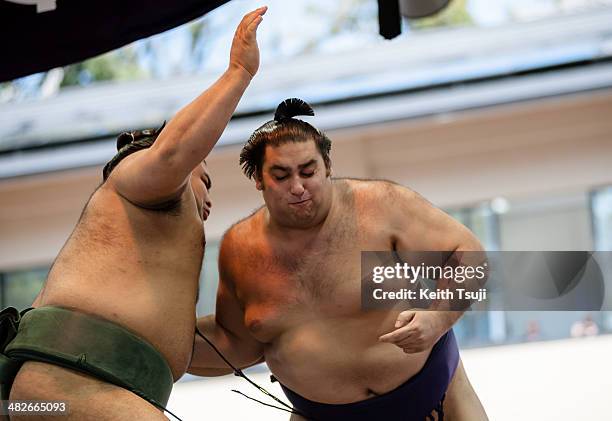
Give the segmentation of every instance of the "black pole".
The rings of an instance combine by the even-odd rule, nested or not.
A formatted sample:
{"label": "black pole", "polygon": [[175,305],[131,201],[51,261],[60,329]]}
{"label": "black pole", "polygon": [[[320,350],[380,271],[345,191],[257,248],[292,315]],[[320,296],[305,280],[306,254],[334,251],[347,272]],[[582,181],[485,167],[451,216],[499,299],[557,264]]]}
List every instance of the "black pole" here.
{"label": "black pole", "polygon": [[378,5],[379,13],[378,11],[379,23],[379,33],[386,39],[393,39],[401,33],[401,18],[399,4],[399,0],[378,0]]}

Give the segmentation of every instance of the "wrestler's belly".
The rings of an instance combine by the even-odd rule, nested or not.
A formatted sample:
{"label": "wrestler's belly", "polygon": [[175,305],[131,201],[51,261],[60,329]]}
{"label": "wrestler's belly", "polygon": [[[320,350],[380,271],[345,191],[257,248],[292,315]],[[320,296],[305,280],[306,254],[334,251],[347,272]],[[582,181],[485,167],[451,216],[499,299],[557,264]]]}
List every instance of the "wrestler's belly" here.
{"label": "wrestler's belly", "polygon": [[151,343],[166,359],[176,380],[185,373],[191,358],[195,325],[195,310],[197,281],[193,281],[194,285],[177,285],[177,279],[147,279],[146,281],[123,276],[120,281],[113,282],[106,280],[104,285],[64,277],[59,283],[50,279],[40,299],[35,302],[35,307],[56,306],[74,309],[89,314],[95,315],[121,325]]}
{"label": "wrestler's belly", "polygon": [[430,351],[414,354],[406,354],[394,345],[378,342],[378,336],[393,330],[393,322],[388,320],[384,324],[374,323],[364,326],[361,320],[347,320],[337,319],[331,322],[322,320],[302,324],[283,333],[266,348],[265,355],[268,366],[281,383],[306,398],[314,401],[326,403],[348,403],[358,401],[393,390],[418,372],[423,366]]}
{"label": "wrestler's belly", "polygon": [[[117,421],[138,420],[157,421],[168,420],[161,411],[148,402],[126,389],[99,380],[92,376],[69,369],[54,365],[32,361],[28,361],[23,364],[16,377],[11,389],[10,400],[43,401],[61,401],[66,403],[68,408],[67,414],[52,419],[59,419],[63,421],[84,421],[88,420],[105,421]],[[19,419],[31,420],[48,419],[50,416],[27,416]]]}

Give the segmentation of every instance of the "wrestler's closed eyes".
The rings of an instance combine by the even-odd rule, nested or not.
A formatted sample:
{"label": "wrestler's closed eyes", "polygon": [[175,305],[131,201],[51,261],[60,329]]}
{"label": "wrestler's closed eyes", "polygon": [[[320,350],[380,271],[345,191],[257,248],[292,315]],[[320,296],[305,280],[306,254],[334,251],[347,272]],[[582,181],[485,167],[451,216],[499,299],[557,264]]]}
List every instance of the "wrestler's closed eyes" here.
{"label": "wrestler's closed eyes", "polygon": [[210,192],[212,187],[212,182],[209,176],[206,176],[201,178],[205,185],[208,191]]}
{"label": "wrestler's closed eyes", "polygon": [[[316,171],[311,171],[313,172],[304,172],[300,173],[301,176],[307,178],[309,178],[313,176],[315,172]],[[286,174],[282,176],[274,175],[275,180],[280,181],[286,180],[288,177],[288,175]]]}

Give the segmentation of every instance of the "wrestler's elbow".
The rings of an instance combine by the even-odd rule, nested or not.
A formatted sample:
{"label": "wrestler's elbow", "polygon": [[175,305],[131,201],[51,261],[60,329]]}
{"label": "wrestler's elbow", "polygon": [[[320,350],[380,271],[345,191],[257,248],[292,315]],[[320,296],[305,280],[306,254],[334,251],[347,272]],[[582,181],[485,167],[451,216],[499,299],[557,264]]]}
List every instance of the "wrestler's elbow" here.
{"label": "wrestler's elbow", "polygon": [[471,232],[466,230],[467,232],[458,239],[456,248],[455,252],[460,251],[469,252],[473,252],[474,255],[481,254],[486,256],[485,250],[482,244],[478,238]]}
{"label": "wrestler's elbow", "polygon": [[227,375],[233,373],[233,370],[230,368],[203,368],[192,366],[190,366],[187,371],[188,373],[196,376],[209,377],[215,377]]}
{"label": "wrestler's elbow", "polygon": [[487,253],[482,244],[475,236],[473,236],[460,245],[455,252],[461,265],[464,266],[471,267],[475,275],[469,278],[469,282],[465,282],[464,286],[471,290],[475,290],[484,286],[488,282],[490,270]]}

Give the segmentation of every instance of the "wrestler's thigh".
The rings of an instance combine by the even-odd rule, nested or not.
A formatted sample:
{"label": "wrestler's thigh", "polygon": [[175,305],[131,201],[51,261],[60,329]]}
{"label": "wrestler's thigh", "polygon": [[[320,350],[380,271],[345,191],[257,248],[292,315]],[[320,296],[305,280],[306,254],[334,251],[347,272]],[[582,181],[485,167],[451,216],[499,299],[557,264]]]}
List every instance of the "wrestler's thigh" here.
{"label": "wrestler's thigh", "polygon": [[307,421],[306,418],[305,418],[301,416],[296,414],[292,414],[290,417],[289,421]]}
{"label": "wrestler's thigh", "polygon": [[459,364],[449,385],[444,403],[445,421],[489,421],[486,413],[467,376],[461,360],[459,360]]}
{"label": "wrestler's thigh", "polygon": [[68,415],[53,417],[48,416],[40,417],[12,417],[12,419],[32,421],[40,419],[49,420],[55,419],[63,421],[92,420],[109,421],[113,420],[124,421],[139,419],[154,420],[167,420],[163,413],[151,404],[127,390],[101,381],[94,378],[78,372],[49,364],[34,362],[26,362],[17,374],[10,395],[10,400],[42,400],[65,401],[68,406]]}

